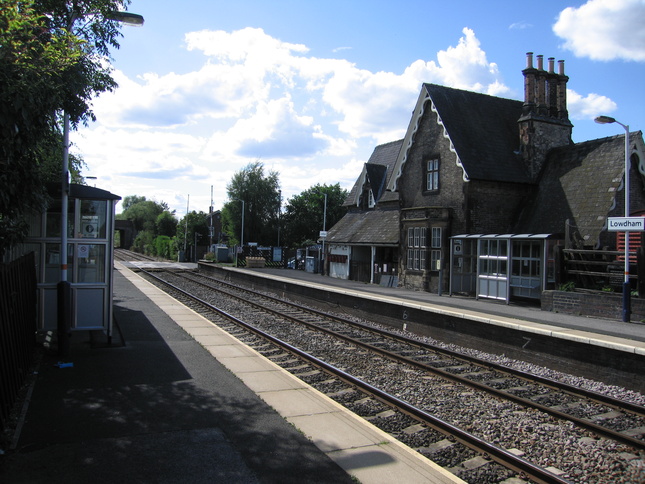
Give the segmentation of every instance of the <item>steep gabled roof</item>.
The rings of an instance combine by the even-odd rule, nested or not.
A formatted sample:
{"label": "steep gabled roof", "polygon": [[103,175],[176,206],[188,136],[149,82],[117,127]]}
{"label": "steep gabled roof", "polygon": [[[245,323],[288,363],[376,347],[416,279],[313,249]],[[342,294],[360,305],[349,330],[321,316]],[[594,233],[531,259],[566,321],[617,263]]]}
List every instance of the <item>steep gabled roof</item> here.
{"label": "steep gabled roof", "polygon": [[431,110],[437,114],[439,123],[443,128],[445,137],[449,139],[455,157],[452,161],[462,168],[464,181],[481,180],[523,183],[530,183],[529,175],[518,153],[520,144],[518,126],[518,121],[522,113],[522,102],[438,85],[425,83],[422,88],[400,152],[394,170],[394,175],[388,186],[388,190],[396,190],[397,181],[407,160],[408,152],[413,145],[416,131],[424,114]]}
{"label": "steep gabled roof", "polygon": [[[624,167],[624,135],[616,136],[588,141],[554,149],[550,151],[534,197],[528,202],[515,228],[515,233],[530,232],[561,233],[565,231],[565,224],[568,219],[572,228],[578,233],[585,245],[595,245],[601,232],[606,228],[606,216],[615,206],[617,193],[623,183]],[[642,132],[630,133],[631,146],[642,147]]]}
{"label": "steep gabled roof", "polygon": [[[361,173],[347,197],[343,205],[346,206],[357,206],[359,202],[363,186],[368,179],[373,190],[377,203],[381,197],[391,199],[392,195],[384,191],[391,178],[393,171],[393,167],[396,162],[403,140],[398,140],[391,142],[376,146],[367,163],[365,164]],[[368,165],[378,165],[382,168],[370,168],[368,171]],[[376,193],[380,190],[380,194]]]}
{"label": "steep gabled roof", "polygon": [[399,241],[399,210],[371,210],[373,211],[353,212],[348,213],[328,231],[326,241],[333,244],[391,246],[397,245]]}

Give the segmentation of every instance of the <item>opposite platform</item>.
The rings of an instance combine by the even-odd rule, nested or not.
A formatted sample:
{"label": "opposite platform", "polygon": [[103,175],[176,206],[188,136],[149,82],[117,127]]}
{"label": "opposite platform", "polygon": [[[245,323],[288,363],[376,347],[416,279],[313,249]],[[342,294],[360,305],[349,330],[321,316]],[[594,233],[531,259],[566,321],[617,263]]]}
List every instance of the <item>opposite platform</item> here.
{"label": "opposite platform", "polygon": [[353,295],[364,299],[378,301],[400,306],[423,310],[428,312],[476,321],[503,328],[508,328],[564,340],[600,347],[608,348],[640,356],[645,356],[645,323],[627,323],[608,319],[594,318],[541,311],[537,306],[514,304],[509,305],[495,301],[437,294],[400,288],[382,287],[378,285],[338,279],[298,270],[280,269],[247,269],[222,266],[221,270],[249,274],[259,278],[269,278],[311,287],[344,295]]}

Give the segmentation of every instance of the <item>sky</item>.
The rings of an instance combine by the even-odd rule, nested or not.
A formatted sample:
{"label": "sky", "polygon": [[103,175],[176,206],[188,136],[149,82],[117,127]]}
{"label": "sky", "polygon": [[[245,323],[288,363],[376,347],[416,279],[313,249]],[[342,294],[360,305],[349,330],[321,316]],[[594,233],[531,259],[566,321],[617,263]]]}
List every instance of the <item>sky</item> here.
{"label": "sky", "polygon": [[403,138],[423,82],[427,82],[523,101],[523,74],[527,52],[554,58],[564,62],[568,83],[568,107],[575,143],[625,133],[619,124],[599,125],[592,120],[599,115],[610,115],[634,131],[645,129],[645,0],[454,0],[450,2],[431,0],[235,0],[133,0],[128,11],[145,16],[144,27],[122,27],[121,49],[113,52],[113,76],[120,86],[114,92],[101,94],[92,104],[98,120],[71,133],[72,152],[82,156],[87,166],[83,171],[89,183],[123,197],[135,195],[167,204],[180,219],[189,210],[208,212],[212,197],[215,211],[228,201],[226,188],[235,173],[258,160],[266,172],[278,172],[284,202],[317,184],[338,184],[349,191],[377,145]]}

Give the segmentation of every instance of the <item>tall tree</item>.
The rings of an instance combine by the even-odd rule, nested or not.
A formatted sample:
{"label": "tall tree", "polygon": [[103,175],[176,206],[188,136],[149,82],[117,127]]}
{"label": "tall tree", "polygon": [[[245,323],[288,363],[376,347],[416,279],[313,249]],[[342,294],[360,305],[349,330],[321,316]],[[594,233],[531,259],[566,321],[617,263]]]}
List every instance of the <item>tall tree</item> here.
{"label": "tall tree", "polygon": [[166,210],[159,214],[155,223],[156,230],[156,234],[164,236],[172,237],[176,235],[178,222],[174,215]]}
{"label": "tall tree", "polygon": [[196,254],[195,243],[207,245],[209,233],[208,216],[206,213],[202,212],[191,211],[184,216],[177,224],[176,241],[179,248],[185,251],[186,258],[190,260],[194,259],[195,257],[199,258],[202,254]]}
{"label": "tall tree", "polygon": [[[26,215],[35,210],[43,210],[47,200],[44,184],[43,161],[52,151],[52,147],[60,138],[60,114],[64,111],[69,114],[72,126],[95,119],[91,107],[91,99],[98,93],[113,89],[117,86],[111,75],[108,61],[110,48],[118,48],[119,23],[105,18],[108,13],[125,9],[130,0],[2,0],[0,11],[0,253],[18,241],[26,234]],[[61,163],[56,171],[61,174]]]}
{"label": "tall tree", "polygon": [[[282,224],[284,228],[284,244],[293,247],[297,247],[310,240],[318,240],[320,231],[324,228],[329,229],[345,215],[346,209],[343,205],[348,193],[337,184],[333,185],[322,185],[318,184],[304,191],[288,200],[282,219]],[[325,211],[325,194],[327,198]]]}
{"label": "tall tree", "polygon": [[124,200],[124,210],[116,217],[121,220],[129,220],[133,222],[136,231],[141,231],[145,230],[153,234],[156,233],[158,217],[164,212],[166,212],[168,207],[164,202],[158,202],[151,200],[147,200],[145,196],[127,196]]}
{"label": "tall tree", "polygon": [[[248,165],[240,171],[235,173],[231,181],[227,186],[227,193],[229,200],[222,208],[222,220],[223,230],[235,241],[239,244],[241,236],[242,218],[244,218],[244,243],[251,242],[256,242],[261,245],[275,245],[277,241],[279,211],[281,202],[278,173],[271,170],[268,175],[264,175],[264,168],[262,162],[256,161]],[[242,210],[244,206],[244,217],[242,217]]]}

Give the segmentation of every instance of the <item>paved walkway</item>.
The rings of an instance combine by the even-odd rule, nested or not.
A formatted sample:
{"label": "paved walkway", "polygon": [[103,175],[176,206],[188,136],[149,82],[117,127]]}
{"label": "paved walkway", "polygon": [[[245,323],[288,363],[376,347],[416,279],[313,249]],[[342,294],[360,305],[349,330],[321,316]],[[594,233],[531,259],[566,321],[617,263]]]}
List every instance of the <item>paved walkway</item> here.
{"label": "paved walkway", "polygon": [[119,328],[109,346],[103,333],[76,332],[71,338],[70,367],[60,368],[55,354],[44,353],[12,449],[0,457],[0,482],[15,483],[213,483],[351,483],[353,475],[362,484],[399,482],[414,483],[445,483],[462,481],[401,444],[290,375],[117,263],[114,285],[115,319]]}

